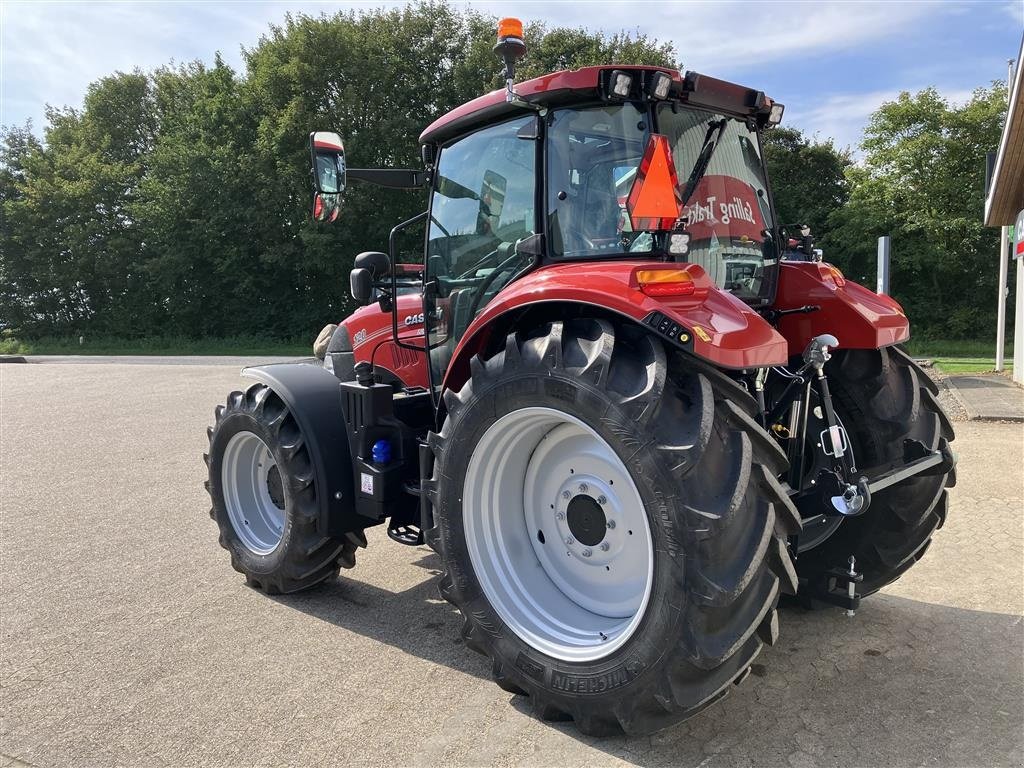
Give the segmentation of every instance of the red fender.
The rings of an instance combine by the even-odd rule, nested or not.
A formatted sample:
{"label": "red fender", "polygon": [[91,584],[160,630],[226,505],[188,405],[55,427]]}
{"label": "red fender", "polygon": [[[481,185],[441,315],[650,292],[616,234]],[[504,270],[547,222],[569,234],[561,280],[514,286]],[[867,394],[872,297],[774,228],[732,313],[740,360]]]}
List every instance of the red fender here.
{"label": "red fender", "polygon": [[778,328],[787,341],[790,356],[801,355],[811,338],[827,332],[837,337],[840,349],[876,349],[905,341],[910,337],[909,323],[900,304],[887,295],[881,295],[844,278],[838,269],[826,263],[800,262],[782,262],[780,270],[777,297],[774,307],[778,309],[793,309],[808,305],[819,305],[821,309],[812,313],[787,315],[779,319]]}
{"label": "red fender", "polygon": [[[456,348],[444,380],[444,388],[460,386],[468,374],[469,359],[483,348],[492,329],[501,316],[518,309],[550,302],[585,304],[614,312],[641,323],[654,312],[659,312],[670,321],[668,329],[651,328],[651,332],[667,337],[672,324],[678,326],[677,334],[688,335],[686,346],[695,354],[722,368],[740,369],[784,364],[788,361],[786,340],[745,303],[716,287],[701,267],[694,265],[631,260],[581,264],[573,263],[549,265],[532,272],[503,289],[472,322]],[[695,290],[691,296],[651,297],[642,292],[635,274],[637,270],[667,269],[678,270],[685,268],[692,278]]]}

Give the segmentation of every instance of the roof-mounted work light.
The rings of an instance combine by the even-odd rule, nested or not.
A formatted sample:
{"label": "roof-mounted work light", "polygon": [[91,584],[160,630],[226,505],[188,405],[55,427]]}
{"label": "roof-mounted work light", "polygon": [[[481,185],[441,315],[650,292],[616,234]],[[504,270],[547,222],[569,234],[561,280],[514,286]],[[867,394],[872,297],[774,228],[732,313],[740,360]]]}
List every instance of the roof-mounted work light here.
{"label": "roof-mounted work light", "polygon": [[647,91],[648,95],[651,99],[664,100],[668,98],[672,83],[672,77],[665,72],[655,71],[650,74],[647,83]]}
{"label": "roof-mounted work light", "polygon": [[633,74],[620,70],[613,70],[610,74],[608,84],[608,88],[610,95],[623,99],[628,98],[632,90],[633,78]]}
{"label": "roof-mounted work light", "polygon": [[776,102],[771,105],[768,117],[768,123],[772,125],[777,125],[781,123],[783,117],[784,105]]}
{"label": "roof-mounted work light", "polygon": [[506,102],[515,102],[517,98],[513,88],[515,76],[515,62],[526,54],[522,21],[515,18],[504,18],[499,21],[497,33],[497,42],[493,49],[502,59],[505,68],[506,90]]}

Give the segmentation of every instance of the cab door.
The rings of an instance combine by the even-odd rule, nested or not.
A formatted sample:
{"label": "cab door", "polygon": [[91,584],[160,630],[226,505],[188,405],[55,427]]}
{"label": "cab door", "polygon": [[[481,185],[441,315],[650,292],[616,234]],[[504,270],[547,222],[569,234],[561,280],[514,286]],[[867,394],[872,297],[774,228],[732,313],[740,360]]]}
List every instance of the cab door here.
{"label": "cab door", "polygon": [[539,162],[538,117],[531,115],[476,131],[442,148],[433,179],[427,227],[424,310],[430,348],[431,380],[435,386],[441,382],[454,349],[474,318],[505,285],[535,264],[536,256],[519,253],[515,245],[539,231],[536,170]]}

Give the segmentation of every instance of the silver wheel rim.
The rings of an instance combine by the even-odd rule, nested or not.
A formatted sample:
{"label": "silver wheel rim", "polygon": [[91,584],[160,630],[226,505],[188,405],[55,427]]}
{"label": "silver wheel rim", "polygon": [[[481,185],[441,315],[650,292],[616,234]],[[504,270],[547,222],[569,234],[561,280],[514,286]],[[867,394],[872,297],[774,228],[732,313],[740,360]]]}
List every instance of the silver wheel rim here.
{"label": "silver wheel rim", "polygon": [[463,493],[463,524],[471,562],[487,599],[511,630],[530,646],[559,660],[583,662],[604,658],[623,645],[639,626],[649,601],[653,579],[653,542],[642,500],[627,468],[609,444],[585,423],[571,415],[544,406],[519,409],[499,418],[484,434],[471,455]]}
{"label": "silver wheel rim", "polygon": [[222,466],[222,484],[225,507],[232,526],[240,542],[250,551],[259,555],[266,555],[273,551],[281,541],[285,520],[284,501],[280,499],[280,507],[271,494],[271,483],[275,472],[280,477],[279,470],[269,448],[260,437],[253,433],[245,431],[233,435],[225,448]]}

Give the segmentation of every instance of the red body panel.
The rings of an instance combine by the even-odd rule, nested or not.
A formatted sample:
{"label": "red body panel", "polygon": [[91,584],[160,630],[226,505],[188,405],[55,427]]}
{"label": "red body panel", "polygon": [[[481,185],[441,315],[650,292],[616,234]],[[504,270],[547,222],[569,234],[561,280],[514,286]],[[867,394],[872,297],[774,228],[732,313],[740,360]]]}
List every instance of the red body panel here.
{"label": "red body panel", "polygon": [[[402,348],[394,343],[392,335],[392,314],[381,310],[376,302],[357,310],[340,323],[347,329],[353,348],[355,362],[368,361],[373,363],[376,368],[382,368],[393,374],[407,386],[429,387],[427,362],[425,353]],[[397,301],[400,337],[405,338],[408,332],[408,342],[412,344],[422,344],[423,321],[421,296],[417,293],[398,296]]]}
{"label": "red body panel", "polygon": [[[469,358],[483,347],[495,319],[508,311],[543,302],[576,302],[608,309],[639,321],[654,311],[659,311],[691,331],[695,353],[723,368],[743,368],[782,364],[787,361],[786,340],[760,316],[740,300],[717,289],[698,265],[662,264],[646,261],[612,261],[603,263],[568,263],[547,266],[530,273],[506,288],[477,316],[456,348],[444,382],[447,386],[466,373]],[[693,276],[698,292],[693,296],[653,298],[640,291],[632,273],[637,268],[686,268]]]}
{"label": "red body panel", "polygon": [[819,305],[821,309],[813,313],[788,315],[781,318],[778,324],[779,330],[788,342],[790,356],[800,355],[814,336],[828,332],[838,338],[840,349],[875,349],[904,341],[909,338],[909,323],[899,303],[889,296],[877,294],[858,284],[837,278],[835,268],[827,264],[804,262],[782,262],[780,270],[775,309],[792,309],[807,305]]}
{"label": "red body panel", "polygon": [[[888,296],[879,295],[855,283],[836,278],[833,266],[818,263],[782,262],[776,309],[791,309],[810,304],[821,306],[819,311],[782,317],[777,331],[742,301],[718,289],[699,266],[633,260],[598,263],[571,263],[550,265],[532,272],[504,289],[473,321],[456,348],[443,384],[457,387],[468,373],[468,360],[485,346],[492,324],[506,312],[546,302],[574,302],[604,308],[639,321],[657,310],[692,332],[694,353],[722,368],[740,369],[785,364],[789,357],[800,355],[812,337],[829,332],[838,338],[842,349],[874,349],[908,340],[910,326],[899,304]],[[376,303],[359,309],[342,322],[352,340],[355,361],[369,361],[399,378],[407,386],[429,386],[426,354],[401,348],[392,339],[391,313],[384,313]],[[684,268],[694,277],[696,295],[654,298],[641,292],[634,276],[635,269]],[[412,344],[422,344],[422,306],[419,294],[398,296],[400,334]]]}

